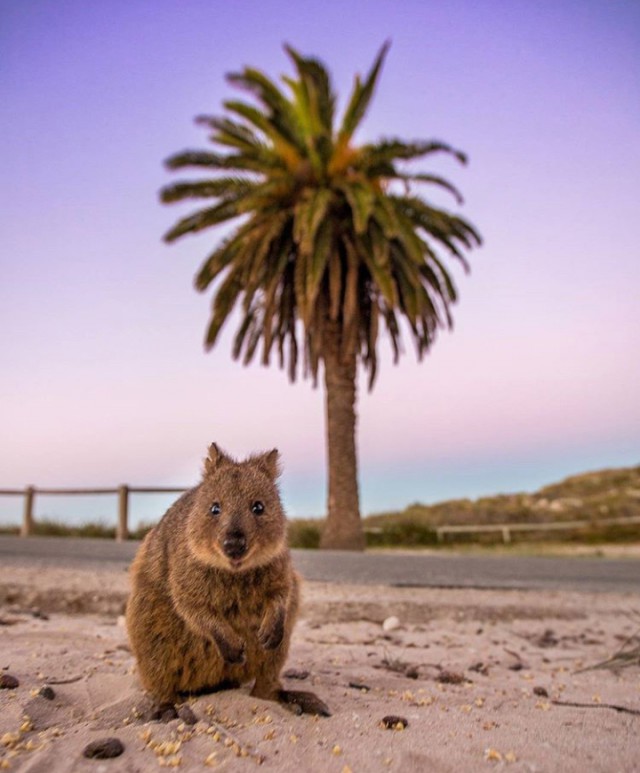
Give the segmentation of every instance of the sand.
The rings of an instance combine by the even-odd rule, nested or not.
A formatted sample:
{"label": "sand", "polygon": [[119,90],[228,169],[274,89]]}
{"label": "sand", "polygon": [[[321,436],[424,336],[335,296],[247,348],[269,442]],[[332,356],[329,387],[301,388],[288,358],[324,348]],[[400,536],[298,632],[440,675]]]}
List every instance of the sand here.
{"label": "sand", "polygon": [[[186,770],[332,772],[513,770],[518,771],[640,771],[640,667],[586,669],[615,654],[631,636],[629,647],[640,645],[640,599],[634,595],[549,592],[418,589],[307,584],[284,681],[287,688],[314,690],[331,707],[331,718],[296,716],[284,706],[251,698],[248,688],[205,695],[188,702],[198,722],[192,726],[179,719],[163,723],[147,719],[148,703],[138,683],[121,616],[127,592],[127,574],[121,570],[74,571],[24,566],[0,569],[0,675],[13,674],[21,683],[14,689],[0,689],[0,769],[53,773],[65,771],[151,771],[173,766]],[[124,744],[124,754],[112,760],[87,759],[81,754],[89,742],[114,736]],[[407,727],[386,729],[380,722],[390,714],[403,719]],[[38,692],[47,684],[55,691],[51,700]],[[382,621],[392,616],[399,618],[397,626]]]}

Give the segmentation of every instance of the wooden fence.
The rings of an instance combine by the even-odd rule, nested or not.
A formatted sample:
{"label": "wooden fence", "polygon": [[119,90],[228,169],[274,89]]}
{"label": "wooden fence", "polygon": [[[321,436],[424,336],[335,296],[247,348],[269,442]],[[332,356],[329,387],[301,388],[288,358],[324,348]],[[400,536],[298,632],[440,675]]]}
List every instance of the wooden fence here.
{"label": "wooden fence", "polygon": [[102,488],[94,489],[38,488],[34,486],[29,486],[24,489],[0,489],[0,496],[20,496],[24,497],[22,522],[19,535],[26,537],[33,533],[35,520],[34,515],[36,495],[60,495],[69,496],[118,495],[118,517],[116,529],[116,541],[125,541],[129,535],[128,521],[129,517],[129,495],[133,493],[138,494],[154,494],[171,493],[180,494],[186,491],[188,487],[137,487],[123,484],[115,488]]}
{"label": "wooden fence", "polygon": [[[188,487],[135,487],[124,484],[114,488],[87,489],[39,488],[30,485],[24,489],[0,489],[0,496],[24,496],[23,517],[19,535],[27,537],[33,533],[35,520],[34,515],[36,495],[63,495],[67,496],[118,495],[118,517],[116,529],[116,540],[123,541],[128,538],[129,494],[141,494],[184,493]],[[640,524],[640,515],[631,517],[605,518],[590,520],[577,520],[541,523],[513,523],[470,525],[442,525],[434,527],[439,542],[444,542],[447,535],[481,533],[500,533],[504,543],[510,543],[512,532],[525,532],[564,531],[590,527],[598,528],[615,525],[631,525]],[[383,529],[374,527],[365,531],[379,532]]]}
{"label": "wooden fence", "polygon": [[438,541],[443,543],[447,534],[500,532],[503,543],[507,544],[511,542],[512,532],[522,532],[567,531],[590,527],[598,528],[616,525],[631,525],[640,524],[640,516],[630,516],[626,517],[602,518],[591,520],[578,520],[538,523],[510,523],[483,525],[444,525],[435,527]]}

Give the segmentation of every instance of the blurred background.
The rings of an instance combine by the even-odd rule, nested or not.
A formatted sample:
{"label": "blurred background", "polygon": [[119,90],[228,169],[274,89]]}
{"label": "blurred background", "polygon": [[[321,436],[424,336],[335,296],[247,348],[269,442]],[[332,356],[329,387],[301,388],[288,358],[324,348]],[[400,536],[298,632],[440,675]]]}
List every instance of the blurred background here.
{"label": "blurred background", "polygon": [[[292,385],[277,367],[243,366],[231,360],[231,324],[213,352],[205,355],[202,343],[211,297],[194,291],[192,276],[223,232],[210,231],[167,248],[160,237],[189,206],[161,207],[156,191],[172,179],[161,162],[176,150],[206,147],[205,133],[191,120],[200,113],[221,113],[221,102],[235,94],[223,76],[249,63],[275,78],[292,72],[283,42],[326,61],[344,101],[356,72],[365,73],[385,39],[393,41],[376,94],[358,141],[389,137],[444,140],[468,153],[470,164],[463,168],[446,156],[415,167],[443,174],[466,195],[461,209],[431,190],[424,194],[470,219],[485,238],[485,247],[470,254],[471,274],[454,269],[460,295],[453,333],[444,333],[421,365],[410,347],[395,367],[383,336],[379,378],[371,395],[362,380],[359,393],[359,463],[363,514],[460,497],[528,490],[584,470],[638,464],[640,431],[640,247],[640,4],[632,0],[570,0],[532,3],[492,0],[337,2],[126,0],[102,2],[23,0],[0,4],[1,167],[0,198],[0,487],[48,486],[191,485],[198,480],[207,445],[214,440],[236,457],[277,446],[285,463],[281,489],[291,517],[323,516],[325,505],[324,392],[303,381]],[[115,520],[115,498],[38,498],[38,513],[70,520]],[[131,522],[159,517],[171,497],[139,496],[132,505]],[[0,524],[20,520],[20,499],[0,498]]]}

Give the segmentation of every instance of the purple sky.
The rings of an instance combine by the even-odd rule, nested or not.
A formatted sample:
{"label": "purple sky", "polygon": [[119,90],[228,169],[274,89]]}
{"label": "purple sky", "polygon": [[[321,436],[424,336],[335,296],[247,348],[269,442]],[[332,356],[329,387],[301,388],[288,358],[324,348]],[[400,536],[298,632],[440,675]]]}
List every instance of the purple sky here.
{"label": "purple sky", "polygon": [[[338,2],[122,0],[99,3],[22,1],[0,4],[0,169],[0,354],[0,487],[133,484],[191,484],[197,480],[206,445],[213,439],[236,455],[277,446],[284,456],[284,500],[291,515],[321,514],[325,502],[323,393],[304,381],[291,386],[278,368],[244,367],[230,360],[230,328],[211,354],[201,344],[211,299],[192,290],[193,273],[220,236],[214,231],[166,247],[159,239],[184,209],[159,205],[156,190],[172,179],[160,162],[184,147],[206,147],[204,133],[191,123],[196,114],[219,112],[222,100],[235,95],[223,74],[251,63],[275,77],[292,71],[281,45],[283,41],[328,63],[343,106],[355,73],[366,71],[385,38],[393,44],[360,140],[389,136],[444,139],[470,154],[466,169],[444,157],[420,168],[445,174],[466,194],[461,213],[480,228],[486,245],[471,254],[471,275],[454,270],[462,300],[455,308],[455,332],[441,335],[431,355],[418,366],[410,342],[400,366],[393,367],[383,338],[381,372],[373,394],[359,393],[359,439],[362,505],[366,513],[423,501],[533,488],[583,469],[636,464],[640,461],[640,37],[640,3],[613,0],[562,2]],[[20,511],[19,502],[0,499],[0,520]],[[113,514],[113,505],[85,505],[84,515]],[[42,504],[48,513],[63,514],[60,500]],[[137,517],[153,516],[151,504],[138,504]]]}

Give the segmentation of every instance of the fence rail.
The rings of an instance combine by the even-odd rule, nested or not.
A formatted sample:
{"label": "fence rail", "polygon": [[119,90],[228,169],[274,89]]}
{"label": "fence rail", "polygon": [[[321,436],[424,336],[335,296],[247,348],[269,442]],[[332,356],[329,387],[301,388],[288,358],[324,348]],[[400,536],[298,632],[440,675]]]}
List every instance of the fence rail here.
{"label": "fence rail", "polygon": [[[116,529],[116,541],[124,541],[129,537],[128,519],[130,494],[184,493],[189,487],[143,487],[124,484],[117,487],[89,489],[85,488],[41,488],[30,485],[24,489],[0,489],[0,496],[24,496],[23,517],[20,533],[21,537],[27,537],[33,533],[35,524],[34,515],[36,495],[63,495],[67,496],[118,495],[118,519]],[[640,516],[588,519],[566,521],[491,524],[473,525],[442,525],[434,527],[439,542],[444,542],[446,534],[500,533],[505,544],[511,543],[512,532],[566,531],[590,527],[598,528],[614,525],[631,525],[640,524]],[[381,527],[374,527],[365,530],[373,533],[382,531]]]}
{"label": "fence rail", "polygon": [[33,533],[35,522],[34,515],[36,495],[60,495],[69,496],[118,495],[118,518],[116,528],[116,541],[125,541],[129,535],[128,519],[129,513],[129,494],[184,493],[189,487],[142,487],[123,484],[117,487],[109,488],[42,488],[28,485],[25,489],[0,489],[0,496],[24,496],[23,517],[20,532],[21,537],[28,537]]}
{"label": "fence rail", "polygon": [[629,516],[627,517],[603,518],[591,520],[586,519],[554,522],[493,524],[489,525],[444,525],[435,528],[438,541],[443,542],[446,534],[500,532],[504,543],[507,544],[511,542],[511,532],[560,531],[566,531],[590,527],[599,528],[614,525],[631,525],[640,524],[640,516]]}

